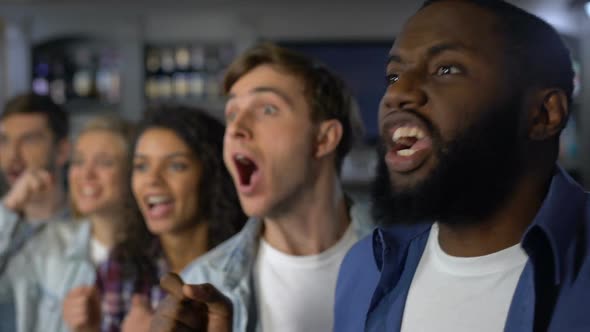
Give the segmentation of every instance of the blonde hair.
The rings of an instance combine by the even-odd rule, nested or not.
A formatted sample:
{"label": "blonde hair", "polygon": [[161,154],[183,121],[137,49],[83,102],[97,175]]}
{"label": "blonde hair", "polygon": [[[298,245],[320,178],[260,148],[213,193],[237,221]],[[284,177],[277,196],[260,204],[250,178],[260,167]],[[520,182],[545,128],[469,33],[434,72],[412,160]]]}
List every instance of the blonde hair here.
{"label": "blonde hair", "polygon": [[[130,174],[131,165],[131,150],[136,132],[136,126],[131,122],[117,115],[102,115],[94,118],[85,123],[76,136],[75,142],[77,142],[81,136],[90,132],[101,131],[110,133],[120,138],[121,141],[127,155],[124,161],[125,174]],[[79,212],[73,199],[73,197],[70,197],[70,203],[72,214],[77,220],[85,216]],[[126,197],[130,197],[129,193]],[[130,191],[130,188],[125,189]]]}
{"label": "blonde hair", "polygon": [[105,131],[121,137],[127,150],[131,149],[135,135],[135,125],[119,116],[113,115],[101,115],[103,116],[98,116],[86,122],[78,133],[77,138],[89,132],[96,131]]}

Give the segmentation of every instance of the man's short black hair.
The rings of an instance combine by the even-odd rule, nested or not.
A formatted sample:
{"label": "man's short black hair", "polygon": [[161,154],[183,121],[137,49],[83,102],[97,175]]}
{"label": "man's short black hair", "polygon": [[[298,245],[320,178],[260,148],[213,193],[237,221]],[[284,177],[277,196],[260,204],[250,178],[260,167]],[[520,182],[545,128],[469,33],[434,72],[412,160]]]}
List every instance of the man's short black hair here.
{"label": "man's short black hair", "polygon": [[557,31],[550,25],[540,18],[520,8],[501,0],[426,0],[420,10],[433,4],[445,1],[462,1],[476,5],[492,13],[496,18],[503,34],[506,45],[505,53],[509,62],[510,77],[523,87],[558,88],[564,91],[570,103],[572,98],[574,73],[569,51]]}
{"label": "man's short black hair", "polygon": [[44,96],[31,93],[27,93],[11,98],[6,104],[0,116],[0,121],[2,121],[9,116],[17,114],[41,114],[46,117],[50,129],[53,133],[56,142],[68,137],[69,131],[69,120],[68,115],[65,110],[55,103],[52,100],[49,96]]}

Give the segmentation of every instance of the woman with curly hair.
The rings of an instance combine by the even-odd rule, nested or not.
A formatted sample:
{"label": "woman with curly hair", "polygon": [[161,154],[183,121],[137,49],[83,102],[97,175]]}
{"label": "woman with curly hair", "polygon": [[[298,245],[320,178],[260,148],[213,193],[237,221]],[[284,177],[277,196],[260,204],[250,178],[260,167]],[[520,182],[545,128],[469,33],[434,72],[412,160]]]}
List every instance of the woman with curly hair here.
{"label": "woman with curly hair", "polygon": [[134,150],[131,189],[144,221],[143,223],[129,223],[132,228],[124,232],[126,237],[120,246],[115,248],[109,260],[99,268],[97,284],[101,298],[102,319],[101,331],[141,331],[149,329],[150,313],[164,296],[159,286],[159,278],[168,271],[179,272],[192,261],[239,231],[247,219],[241,209],[231,178],[224,165],[222,156],[224,125],[201,110],[179,107],[160,109],[150,115],[141,123]]}

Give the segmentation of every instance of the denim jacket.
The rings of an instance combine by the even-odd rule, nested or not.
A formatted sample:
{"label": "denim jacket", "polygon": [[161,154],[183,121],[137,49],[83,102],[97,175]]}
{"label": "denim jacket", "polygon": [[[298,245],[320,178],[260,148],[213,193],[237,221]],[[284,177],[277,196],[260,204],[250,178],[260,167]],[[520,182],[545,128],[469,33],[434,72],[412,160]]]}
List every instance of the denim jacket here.
{"label": "denim jacket", "polygon": [[95,269],[89,258],[89,246],[91,234],[91,227],[89,221],[71,222],[56,222],[48,223],[37,233],[16,253],[12,256],[0,278],[0,330],[24,332],[47,331],[54,332],[67,330],[62,318],[62,301],[71,289],[78,286],[94,284],[96,275]]}
{"label": "denim jacket", "polygon": [[[233,314],[233,331],[261,331],[259,322],[253,282],[252,272],[258,249],[262,220],[257,218],[251,218],[240,232],[208,253],[187,266],[182,273],[182,279],[187,283],[195,284],[202,283],[209,283],[213,285],[220,291],[231,299],[234,307]],[[351,220],[351,225],[354,229],[359,239],[370,233],[373,228],[373,224],[367,205],[353,204],[350,210]]]}
{"label": "denim jacket", "polygon": [[34,224],[25,221],[18,214],[11,210],[0,204],[0,276],[2,273],[10,258],[24,246],[27,241],[37,233],[41,231],[45,224],[54,221],[58,222],[69,221],[69,210],[65,207],[60,210],[52,217],[48,220],[35,222]]}

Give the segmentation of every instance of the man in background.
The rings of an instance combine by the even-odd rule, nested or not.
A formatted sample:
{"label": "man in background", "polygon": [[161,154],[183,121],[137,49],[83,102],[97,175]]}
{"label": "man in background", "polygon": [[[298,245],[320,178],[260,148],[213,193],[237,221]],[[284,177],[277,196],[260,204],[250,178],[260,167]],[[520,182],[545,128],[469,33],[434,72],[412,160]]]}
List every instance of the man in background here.
{"label": "man in background", "polygon": [[0,169],[8,187],[0,203],[0,273],[11,254],[20,248],[28,238],[38,230],[46,222],[53,219],[62,219],[69,214],[66,194],[63,183],[63,168],[68,160],[70,146],[68,138],[69,130],[68,114],[48,97],[28,93],[9,100],[0,115]]}

